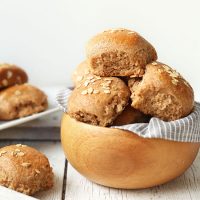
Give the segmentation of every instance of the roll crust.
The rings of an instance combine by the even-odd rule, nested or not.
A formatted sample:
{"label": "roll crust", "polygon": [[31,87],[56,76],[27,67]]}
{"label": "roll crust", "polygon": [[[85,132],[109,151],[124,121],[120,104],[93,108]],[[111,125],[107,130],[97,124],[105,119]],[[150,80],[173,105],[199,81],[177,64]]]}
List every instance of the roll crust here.
{"label": "roll crust", "polygon": [[89,74],[90,74],[89,68],[87,62],[88,61],[84,61],[80,63],[77,67],[72,75],[72,80],[74,84],[74,86],[76,86]]}
{"label": "roll crust", "polygon": [[103,126],[107,126],[111,124],[119,114],[123,111],[125,107],[128,103],[130,96],[130,91],[126,85],[121,79],[113,77],[105,78],[107,77],[98,77],[90,74],[87,78],[82,81],[80,85],[73,90],[68,102],[68,112],[70,116],[80,121],[91,124],[96,125]]}
{"label": "roll crust", "polygon": [[28,80],[28,76],[26,72],[22,69],[21,68],[14,65],[9,64],[5,63],[6,64],[0,64],[0,89],[6,88],[17,84],[22,84],[27,82]]}
{"label": "roll crust", "polygon": [[16,85],[5,89],[0,92],[0,120],[10,120],[23,117],[37,113],[45,110],[48,106],[47,100],[47,96],[42,91],[35,87],[28,84],[24,84],[22,85]]}
{"label": "roll crust", "polygon": [[53,185],[53,176],[52,169],[46,156],[40,152],[33,148],[29,147],[25,145],[18,144],[4,147],[0,149],[0,185],[4,186],[17,191],[28,195],[32,195],[37,192],[43,190],[50,189]]}
{"label": "roll crust", "polygon": [[112,29],[114,30],[109,30],[99,34],[95,36],[87,43],[86,50],[87,58],[90,70],[93,74],[101,76],[132,76],[139,77],[144,74],[146,64],[156,60],[157,58],[157,54],[153,46],[141,36],[136,32],[125,29]]}
{"label": "roll crust", "polygon": [[146,66],[146,71],[141,81],[135,80],[134,78],[129,80],[129,85],[131,92],[132,106],[137,109],[144,113],[157,117],[166,121],[171,121],[187,116],[192,110],[194,106],[194,95],[192,87],[189,84],[181,75],[170,67],[165,64],[158,62],[154,62]]}
{"label": "roll crust", "polygon": [[134,109],[129,103],[124,110],[122,112],[115,120],[113,123],[114,126],[118,126],[130,124],[135,123],[147,123],[149,120],[150,118],[151,117],[144,114],[138,110]]}

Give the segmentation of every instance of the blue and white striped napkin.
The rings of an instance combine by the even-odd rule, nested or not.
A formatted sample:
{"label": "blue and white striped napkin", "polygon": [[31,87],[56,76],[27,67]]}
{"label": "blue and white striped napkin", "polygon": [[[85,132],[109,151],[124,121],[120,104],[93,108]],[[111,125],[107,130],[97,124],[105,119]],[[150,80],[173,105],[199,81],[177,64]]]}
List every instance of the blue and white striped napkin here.
{"label": "blue and white striped napkin", "polygon": [[[157,138],[170,140],[184,142],[200,142],[200,103],[196,102],[195,103],[195,104],[193,112],[189,115],[188,116],[178,120],[167,122],[161,120],[153,116],[149,122],[150,123],[137,123],[120,126],[111,126],[111,128],[115,128],[127,130],[132,132],[144,138]],[[59,106],[63,111],[63,112],[67,112],[67,102],[72,90],[68,88],[66,88],[60,91],[59,91],[56,97],[56,101]]]}

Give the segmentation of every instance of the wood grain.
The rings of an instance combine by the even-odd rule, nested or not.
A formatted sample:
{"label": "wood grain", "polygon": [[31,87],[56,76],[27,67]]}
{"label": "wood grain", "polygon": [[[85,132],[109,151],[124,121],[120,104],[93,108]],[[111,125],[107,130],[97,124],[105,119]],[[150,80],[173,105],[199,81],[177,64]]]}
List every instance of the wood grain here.
{"label": "wood grain", "polygon": [[94,200],[92,199],[99,200],[171,200],[169,199],[178,200],[200,200],[200,152],[195,161],[191,167],[187,170],[185,174],[174,180],[166,184],[148,189],[138,190],[121,190],[104,187],[91,182],[79,174],[76,170],[72,168],[72,166],[68,164],[68,172],[67,177],[66,192],[65,199],[68,200]]}
{"label": "wood grain", "polygon": [[[104,187],[91,182],[82,176],[69,165],[67,172],[67,182],[65,190],[65,195],[63,199],[68,200],[134,200],[167,200],[171,199],[176,200],[200,200],[200,152],[195,161],[190,169],[183,175],[175,180],[161,186],[143,190],[121,190]],[[48,156],[56,174],[56,187],[51,191],[45,191],[37,194],[34,198],[38,198],[42,200],[61,200],[62,193],[62,189],[64,166],[64,157],[62,152],[60,146],[59,142],[37,142],[39,141],[27,142],[23,141],[23,142],[38,149],[43,152]],[[6,188],[0,187],[0,200],[28,200],[34,199],[27,196],[8,189]],[[0,141],[0,146],[9,145],[7,144],[16,143],[15,141],[9,142]]]}
{"label": "wood grain", "polygon": [[60,127],[59,129],[61,118],[61,113],[59,112],[55,113],[54,113],[48,116],[43,117],[26,123],[19,126],[7,129],[0,131],[0,139],[12,139],[19,140],[17,139],[30,140],[37,140],[35,139],[44,140],[59,140],[60,138]]}
{"label": "wood grain", "polygon": [[25,141],[32,141],[37,140],[42,141],[42,139],[45,143],[45,141],[60,140],[60,128],[56,127],[42,127],[30,128],[26,127],[20,128],[22,127],[15,127],[17,128],[12,128],[1,131],[4,133],[2,134],[0,134],[0,140],[6,140]]}
{"label": "wood grain", "polygon": [[36,200],[36,198],[25,195],[15,191],[9,189],[4,187],[0,186],[0,199],[3,200],[14,200],[12,199],[17,200]]}

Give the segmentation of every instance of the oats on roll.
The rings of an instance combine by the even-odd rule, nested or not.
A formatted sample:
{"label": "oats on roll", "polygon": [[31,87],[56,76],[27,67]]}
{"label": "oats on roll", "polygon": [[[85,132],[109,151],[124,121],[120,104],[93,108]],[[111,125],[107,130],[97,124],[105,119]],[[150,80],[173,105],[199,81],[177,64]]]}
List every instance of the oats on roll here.
{"label": "oats on roll", "polygon": [[32,195],[37,192],[43,190],[50,189],[53,185],[53,176],[52,169],[46,156],[40,152],[33,148],[20,144],[16,144],[18,145],[13,145],[0,148],[0,185],[4,186],[17,191],[28,195]]}
{"label": "oats on roll", "polygon": [[73,90],[68,102],[68,111],[69,115],[79,121],[95,125],[103,126],[107,126],[113,123],[117,116],[123,111],[125,107],[128,103],[130,95],[130,91],[126,85],[121,79],[113,77],[105,78],[107,77],[100,77],[92,75],[89,75]]}
{"label": "oats on roll", "polygon": [[141,81],[133,79],[129,79],[129,86],[132,93],[131,96],[132,102],[132,106],[137,109],[144,113],[157,117],[166,121],[170,121],[174,120],[179,119],[188,115],[192,111],[194,104],[194,95],[192,87],[189,84],[180,74],[165,64],[158,62],[153,62],[146,66],[146,71]]}

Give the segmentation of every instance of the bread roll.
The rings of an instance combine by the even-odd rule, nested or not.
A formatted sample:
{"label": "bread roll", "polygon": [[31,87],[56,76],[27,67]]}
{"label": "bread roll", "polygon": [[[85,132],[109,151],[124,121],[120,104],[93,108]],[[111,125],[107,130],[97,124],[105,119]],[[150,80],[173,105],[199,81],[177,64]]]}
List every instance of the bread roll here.
{"label": "bread roll", "polygon": [[134,78],[129,80],[129,86],[132,93],[131,96],[132,102],[132,106],[137,109],[146,114],[157,117],[166,121],[170,121],[178,119],[186,116],[192,111],[194,104],[194,95],[192,87],[189,84],[180,74],[168,66],[162,63],[158,62],[154,62],[146,66],[146,71],[143,77],[142,81],[135,80]]}
{"label": "bread roll", "polygon": [[12,86],[13,85],[26,83],[28,81],[28,77],[25,71],[19,67],[18,67],[14,65],[8,64],[4,63],[6,64],[0,64],[0,89]]}
{"label": "bread roll", "polygon": [[88,65],[86,61],[84,61],[80,63],[75,70],[72,76],[72,80],[74,84],[74,86],[77,86],[80,82],[81,81],[90,73],[89,70],[89,69]]}
{"label": "bread roll", "polygon": [[132,76],[139,77],[144,74],[146,64],[156,60],[157,58],[157,54],[153,46],[141,36],[137,33],[133,31],[125,29],[112,29],[96,35],[89,41],[86,47],[87,58],[90,69],[93,74],[101,76]]}
{"label": "bread roll", "polygon": [[131,106],[129,103],[127,107],[126,105],[126,107],[122,112],[115,120],[113,123],[114,126],[118,126],[130,124],[135,123],[147,123],[149,121],[150,117],[137,110],[132,107]]}
{"label": "bread roll", "polygon": [[32,195],[37,192],[43,190],[50,189],[53,185],[53,176],[52,169],[46,156],[35,149],[24,145],[18,144],[4,147],[0,149],[0,185],[4,186],[17,191],[28,195]]}
{"label": "bread roll", "polygon": [[68,112],[70,116],[80,121],[91,124],[96,125],[103,126],[107,126],[111,124],[119,114],[123,111],[125,107],[128,103],[130,96],[130,92],[128,88],[124,82],[118,78],[112,77],[107,78],[105,77],[99,77],[91,75],[83,80],[80,85],[73,90],[71,95],[68,101]]}
{"label": "bread roll", "polygon": [[37,113],[43,111],[47,108],[48,105],[47,100],[47,96],[42,91],[35,87],[28,84],[24,84],[20,85],[16,85],[5,89],[0,92],[0,120],[10,120],[23,117]]}

